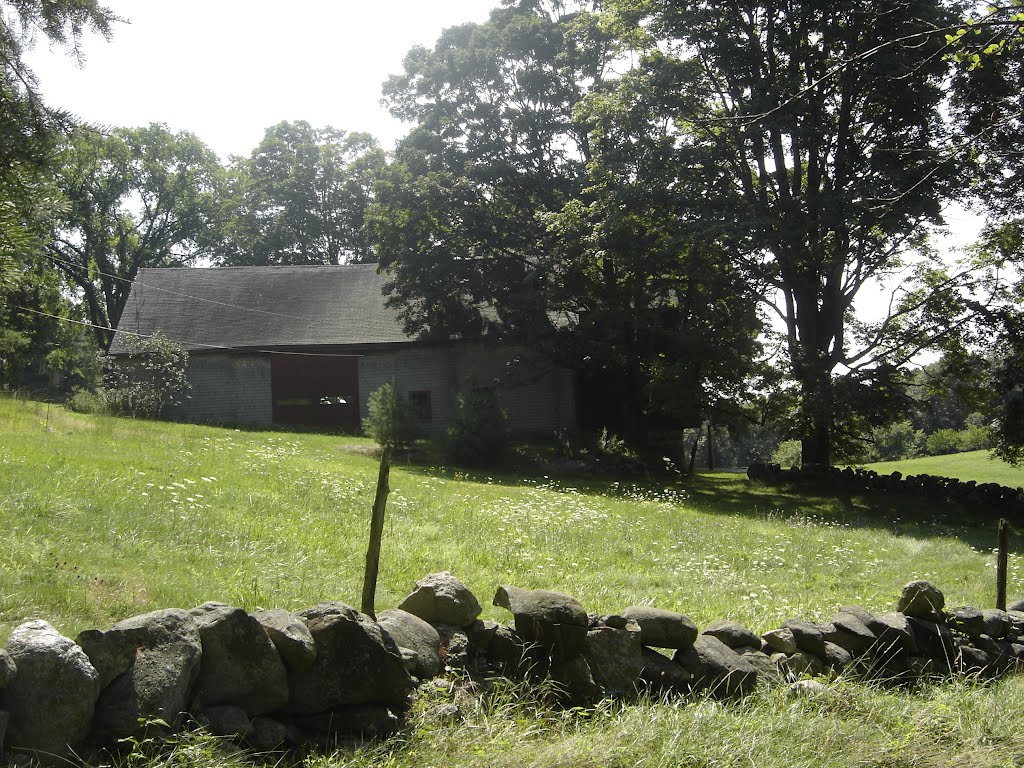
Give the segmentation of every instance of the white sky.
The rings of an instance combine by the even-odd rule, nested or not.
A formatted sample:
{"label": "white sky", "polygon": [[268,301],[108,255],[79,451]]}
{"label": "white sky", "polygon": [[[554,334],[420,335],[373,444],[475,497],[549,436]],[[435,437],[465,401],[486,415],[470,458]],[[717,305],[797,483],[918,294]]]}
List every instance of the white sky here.
{"label": "white sky", "polygon": [[379,104],[382,84],[388,75],[401,73],[404,56],[414,44],[433,45],[442,29],[469,21],[484,21],[499,0],[276,0],[175,0],[104,0],[104,4],[130,23],[116,25],[111,42],[92,34],[83,39],[84,69],[63,52],[40,43],[27,59],[39,78],[44,97],[51,106],[63,108],[94,124],[134,127],[162,121],[172,129],[192,131],[224,160],[231,154],[248,155],[262,139],[266,128],[283,120],[307,120],[312,126],[373,133],[389,151],[406,129]]}

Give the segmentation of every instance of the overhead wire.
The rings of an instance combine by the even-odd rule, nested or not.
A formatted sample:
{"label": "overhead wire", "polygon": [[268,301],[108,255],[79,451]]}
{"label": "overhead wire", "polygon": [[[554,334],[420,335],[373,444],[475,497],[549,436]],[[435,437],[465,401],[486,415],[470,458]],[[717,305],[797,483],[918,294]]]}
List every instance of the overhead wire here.
{"label": "overhead wire", "polygon": [[[310,357],[348,358],[365,357],[361,354],[301,352],[243,347],[235,347],[175,339],[169,339],[175,343],[224,351],[243,351],[261,354],[282,355]],[[122,329],[121,330],[83,320],[77,320],[17,305],[10,305],[16,309],[24,312],[86,327],[115,332],[142,339],[152,338],[158,334],[143,334]]]}
{"label": "overhead wire", "polygon": [[[231,303],[162,288],[139,280],[135,280],[97,270],[96,274],[144,288],[198,301],[260,314],[300,320],[313,321],[310,317],[275,312]],[[14,305],[17,310],[51,318],[61,321],[140,338],[151,338],[156,334],[144,334],[60,316],[25,307]],[[251,348],[243,348],[256,353],[313,357],[362,357],[363,355],[353,354],[300,352]],[[177,343],[217,350],[236,351],[239,347],[215,344],[179,339],[171,339]],[[51,254],[46,254],[46,259],[73,267],[80,266],[72,262],[55,256]]]}
{"label": "overhead wire", "polygon": [[[135,280],[96,270],[95,274],[117,280],[134,285],[144,286],[148,290],[153,290],[195,300],[200,302],[209,303],[255,313],[300,320],[313,320],[309,317],[282,313],[229,303],[159,287],[139,280]],[[46,257],[52,261],[74,267],[81,266],[69,261],[46,253]]]}

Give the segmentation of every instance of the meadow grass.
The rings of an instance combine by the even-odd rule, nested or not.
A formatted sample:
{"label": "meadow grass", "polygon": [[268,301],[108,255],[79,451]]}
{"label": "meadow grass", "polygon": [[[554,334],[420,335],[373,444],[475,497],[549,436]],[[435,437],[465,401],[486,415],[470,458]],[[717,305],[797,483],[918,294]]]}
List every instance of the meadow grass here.
{"label": "meadow grass", "polygon": [[[377,598],[378,609],[392,607],[427,573],[448,569],[464,580],[485,604],[485,617],[508,621],[508,614],[488,604],[498,584],[566,591],[598,614],[646,603],[687,613],[702,627],[714,619],[733,618],[763,632],[789,618],[827,619],[840,605],[858,603],[874,611],[891,610],[903,584],[913,578],[930,578],[944,590],[949,605],[993,605],[995,522],[958,507],[879,496],[802,495],[751,483],[736,474],[705,475],[675,483],[462,472],[451,468],[399,465],[393,469]],[[330,598],[358,604],[377,465],[372,444],[362,438],[240,430],[79,415],[41,403],[0,397],[0,523],[8,534],[0,556],[0,632],[29,618],[44,617],[67,635],[152,609],[219,600],[251,609],[262,606],[300,609]],[[781,690],[763,690],[740,705],[677,701],[565,713],[534,706],[527,695],[464,704],[461,717],[439,720],[435,704],[448,693],[428,687],[403,733],[395,739],[303,759],[312,765],[411,766],[1012,765],[1024,752],[1024,680],[1014,678],[989,686],[969,682],[895,693],[852,682],[835,683],[821,698],[790,698]],[[236,758],[190,736],[178,746],[204,756],[167,758],[207,766]],[[1010,596],[1024,597],[1022,538],[1011,536]]]}
{"label": "meadow grass", "polygon": [[993,482],[1013,488],[1024,486],[1024,467],[1015,467],[993,456],[986,450],[960,453],[870,464],[865,466],[882,474],[890,474],[894,471],[899,471],[906,476],[917,474],[927,474],[983,482]]}
{"label": "meadow grass", "polygon": [[[282,768],[610,768],[849,768],[856,765],[878,768],[1006,768],[1020,765],[1024,742],[1020,713],[1024,707],[1024,677],[1016,676],[987,686],[971,680],[946,681],[913,689],[887,689],[849,680],[832,681],[818,695],[795,695],[781,687],[764,687],[740,702],[674,699],[622,703],[605,701],[592,710],[557,710],[537,701],[527,692],[515,688],[484,697],[466,697],[462,688],[422,687],[401,732],[388,739],[297,755],[256,757]],[[160,768],[185,765],[206,768],[249,768],[254,756],[200,732],[188,732],[162,748],[151,747],[119,759],[124,768]]]}
{"label": "meadow grass", "polygon": [[[578,597],[591,612],[608,613],[639,603],[683,611],[701,624],[728,616],[763,632],[792,617],[827,618],[839,605],[857,603],[876,611],[891,608],[903,583],[913,578],[931,578],[944,589],[951,604],[992,605],[994,598],[994,524],[960,517],[961,510],[881,497],[803,496],[750,483],[739,475],[709,475],[670,485],[597,478],[575,479],[477,474],[417,466],[396,466],[392,473],[378,592],[378,607],[392,607],[427,573],[448,569],[464,580],[486,605],[499,584],[559,590]],[[5,630],[30,617],[45,617],[66,633],[97,627],[146,610],[218,600],[241,606],[299,609],[332,598],[358,604],[377,464],[367,440],[323,435],[249,431],[79,415],[51,406],[39,403],[1,399],[0,416],[0,522],[7,530],[7,545],[0,554],[0,623]],[[1024,596],[1021,537],[1011,538],[1010,595]],[[486,617],[506,618],[500,609],[487,606]]]}

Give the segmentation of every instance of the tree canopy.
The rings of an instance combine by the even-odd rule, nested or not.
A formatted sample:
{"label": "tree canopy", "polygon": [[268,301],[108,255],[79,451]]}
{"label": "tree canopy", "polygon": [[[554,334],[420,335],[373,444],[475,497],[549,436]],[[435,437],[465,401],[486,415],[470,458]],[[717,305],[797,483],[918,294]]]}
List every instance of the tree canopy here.
{"label": "tree canopy", "polygon": [[364,133],[349,133],[329,127],[317,129],[304,121],[282,122],[268,129],[263,140],[248,158],[235,158],[229,173],[230,187],[225,204],[226,243],[218,261],[230,265],[327,264],[373,261],[375,256],[364,231],[365,210],[370,200],[372,182],[385,164],[385,155],[374,137]]}
{"label": "tree canopy", "polygon": [[391,303],[400,309],[408,331],[451,337],[489,336],[523,344],[551,360],[569,364],[583,374],[584,410],[592,424],[607,426],[642,444],[648,432],[697,422],[712,403],[740,385],[754,355],[757,318],[747,290],[715,241],[690,237],[698,227],[687,207],[693,198],[681,175],[672,141],[652,130],[641,147],[619,146],[612,128],[596,131],[600,109],[622,112],[606,98],[616,86],[621,44],[605,26],[593,3],[519,2],[494,10],[487,22],[446,29],[432,50],[417,47],[407,55],[404,73],[386,82],[385,97],[395,115],[414,124],[377,186],[369,221],[383,268],[391,274]]}
{"label": "tree canopy", "polygon": [[85,127],[77,129],[61,149],[56,184],[65,202],[48,249],[51,258],[81,298],[101,349],[107,348],[130,291],[131,283],[143,267],[192,265],[200,257],[212,257],[217,243],[217,200],[222,170],[213,152],[195,136],[186,132],[172,133],[166,126],[154,124],[138,129],[118,128],[107,134]]}
{"label": "tree canopy", "polygon": [[116,17],[96,0],[4,0],[0,2],[0,384],[11,384],[29,359],[46,356],[61,335],[52,316],[61,312],[59,284],[52,266],[42,258],[55,211],[60,209],[59,196],[52,182],[51,164],[55,147],[73,123],[68,115],[43,103],[34,73],[24,60],[24,53],[36,42],[42,39],[67,49],[81,59],[80,43],[85,31],[93,30],[108,38]]}
{"label": "tree canopy", "polygon": [[1024,140],[1024,4],[1018,0],[987,5],[970,24],[963,25],[950,35],[959,66],[954,83],[954,108],[967,141],[979,160],[979,180],[971,190],[986,215],[986,225],[976,246],[978,261],[992,271],[999,301],[981,313],[982,343],[992,361],[991,377],[986,383],[995,397],[996,455],[1016,465],[1024,461],[1024,309],[1024,181],[1019,152]]}
{"label": "tree canopy", "polygon": [[[957,20],[957,7],[939,0],[913,0],[885,6],[856,0],[841,2],[773,0],[725,3],[612,0],[614,17],[645,50],[630,87],[648,90],[649,124],[670,123],[676,143],[691,148],[692,166],[717,172],[689,176],[701,189],[705,215],[715,219],[725,210],[733,225],[746,231],[746,238],[732,237],[726,258],[742,265],[785,328],[790,372],[800,388],[799,425],[805,463],[827,463],[856,403],[882,418],[898,388],[892,374],[918,350],[957,332],[949,318],[965,307],[960,278],[927,263],[924,239],[929,227],[940,224],[943,203],[959,194],[968,178],[963,163],[952,162],[952,126],[943,114],[951,62],[944,55],[944,31]],[[864,285],[908,265],[908,257],[917,259],[919,279],[874,327],[856,321],[852,309]]]}

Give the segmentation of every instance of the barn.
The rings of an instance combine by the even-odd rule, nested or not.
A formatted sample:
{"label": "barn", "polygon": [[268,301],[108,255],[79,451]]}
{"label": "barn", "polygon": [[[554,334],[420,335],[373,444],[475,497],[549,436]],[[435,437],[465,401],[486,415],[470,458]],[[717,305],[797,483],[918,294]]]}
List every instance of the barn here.
{"label": "barn", "polygon": [[409,399],[426,433],[440,434],[447,428],[458,393],[481,387],[494,387],[514,433],[523,437],[551,435],[554,430],[575,428],[575,382],[570,370],[553,367],[510,365],[518,350],[484,340],[434,341],[406,336],[396,311],[385,307],[383,292],[386,276],[378,274],[374,264],[334,266],[272,266],[216,268],[153,268],[141,270],[133,285],[110,349],[112,355],[124,354],[126,337],[160,332],[189,351],[189,398],[170,415],[183,420],[210,423],[302,425],[356,433],[366,415],[369,393],[390,381],[400,396]]}

